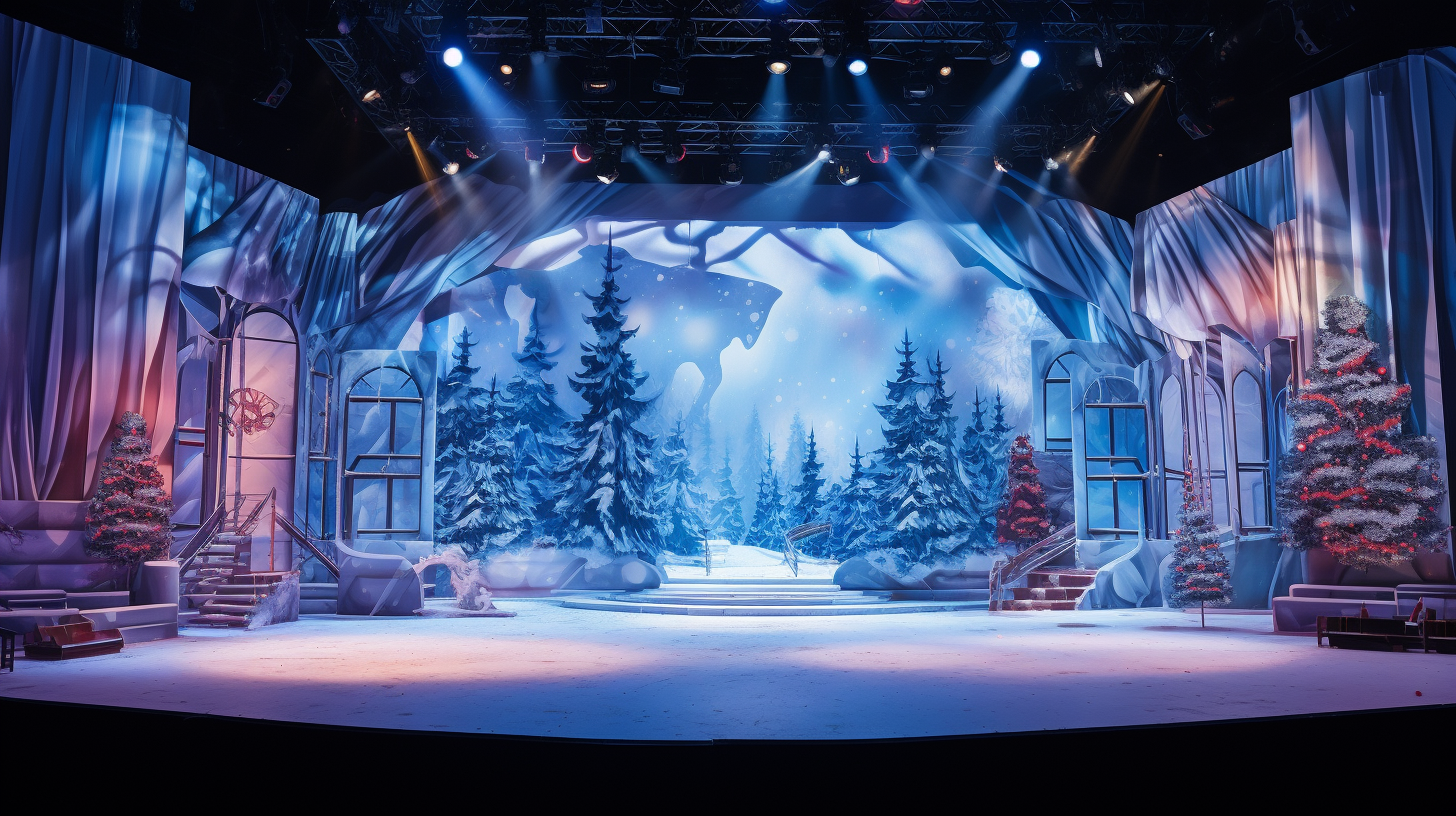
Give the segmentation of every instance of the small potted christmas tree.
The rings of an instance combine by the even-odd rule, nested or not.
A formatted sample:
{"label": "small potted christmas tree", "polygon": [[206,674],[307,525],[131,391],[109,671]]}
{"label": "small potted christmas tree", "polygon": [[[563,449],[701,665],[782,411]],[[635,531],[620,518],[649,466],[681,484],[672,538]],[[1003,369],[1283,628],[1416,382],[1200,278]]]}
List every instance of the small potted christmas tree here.
{"label": "small potted christmas tree", "polygon": [[1196,488],[1190,463],[1183,483],[1179,516],[1180,527],[1175,531],[1172,558],[1172,587],[1167,601],[1168,607],[1183,608],[1198,604],[1200,608],[1200,626],[1205,625],[1204,611],[1207,605],[1227,605],[1232,597],[1230,564],[1218,546],[1216,529],[1207,497]]}
{"label": "small potted christmas tree", "polygon": [[1315,347],[1315,361],[1287,409],[1295,449],[1284,456],[1277,495],[1286,546],[1299,551],[1323,548],[1343,564],[1362,569],[1412,560],[1418,550],[1441,551],[1448,528],[1438,513],[1448,490],[1439,475],[1439,448],[1430,436],[1403,436],[1401,418],[1412,402],[1410,385],[1393,382],[1365,328],[1371,311],[1353,296],[1330,297],[1323,310],[1324,324]]}
{"label": "small potted christmas tree", "polygon": [[164,479],[151,455],[151,444],[144,418],[135,412],[126,412],[117,427],[118,433],[111,443],[111,455],[101,466],[97,491],[88,509],[86,552],[126,568],[129,577],[137,565],[145,561],[169,558],[172,542],[170,516],[172,502],[164,487]]}
{"label": "small potted christmas tree", "polygon": [[1004,499],[996,513],[996,539],[999,544],[1013,544],[1023,548],[1045,538],[1052,531],[1044,489],[1039,480],[1039,470],[1034,463],[1032,445],[1027,435],[1019,435],[1010,449],[1010,460]]}

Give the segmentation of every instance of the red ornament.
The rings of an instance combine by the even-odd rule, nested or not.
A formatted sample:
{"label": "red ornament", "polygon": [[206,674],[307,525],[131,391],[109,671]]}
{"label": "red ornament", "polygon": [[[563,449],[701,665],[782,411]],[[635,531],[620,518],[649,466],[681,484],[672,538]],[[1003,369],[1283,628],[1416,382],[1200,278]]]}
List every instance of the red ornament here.
{"label": "red ornament", "polygon": [[1383,366],[1377,368],[1377,374],[1383,376],[1387,374],[1387,368]]}
{"label": "red ornament", "polygon": [[1304,452],[1307,448],[1305,443],[1301,442],[1296,445],[1297,451]]}

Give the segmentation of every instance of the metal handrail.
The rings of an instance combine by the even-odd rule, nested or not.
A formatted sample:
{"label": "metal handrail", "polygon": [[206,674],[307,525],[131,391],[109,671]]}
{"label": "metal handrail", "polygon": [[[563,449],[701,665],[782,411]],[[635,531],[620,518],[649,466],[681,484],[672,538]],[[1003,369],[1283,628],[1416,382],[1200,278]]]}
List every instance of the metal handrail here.
{"label": "metal handrail", "polygon": [[179,552],[177,558],[180,566],[179,575],[185,573],[202,549],[215,535],[222,522],[222,518],[226,511],[225,505],[219,504]]}
{"label": "metal handrail", "polygon": [[791,528],[785,533],[784,554],[785,563],[789,566],[794,577],[798,577],[799,567],[799,553],[795,545],[797,541],[818,534],[832,531],[832,523],[806,523]]}
{"label": "metal handrail", "polygon": [[302,531],[285,516],[280,515],[276,518],[286,533],[311,553],[337,580],[340,576],[340,569],[331,558],[327,555]]}
{"label": "metal handrail", "polygon": [[[249,514],[245,520],[235,526],[233,532],[239,534],[244,534],[251,530],[256,523],[259,515],[263,507],[276,499],[276,487],[271,489],[258,503]],[[240,498],[246,494],[238,494]]]}
{"label": "metal handrail", "polygon": [[1018,581],[1028,573],[1065,553],[1076,545],[1075,524],[1067,524],[1006,561],[994,564],[989,576],[989,610],[996,611],[1000,608],[1000,593],[1006,585]]}

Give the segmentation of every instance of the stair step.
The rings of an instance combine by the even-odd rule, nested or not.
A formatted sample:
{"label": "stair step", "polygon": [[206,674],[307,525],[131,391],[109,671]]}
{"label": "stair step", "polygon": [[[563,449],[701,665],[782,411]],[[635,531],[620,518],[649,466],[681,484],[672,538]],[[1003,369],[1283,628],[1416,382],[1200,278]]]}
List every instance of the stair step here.
{"label": "stair step", "polygon": [[232,577],[232,584],[266,584],[277,583],[291,574],[287,571],[275,571],[271,572],[257,572],[235,573]]}
{"label": "stair step", "polygon": [[215,589],[217,595],[252,595],[259,594],[258,589],[266,589],[272,586],[271,584],[227,583],[217,585]]}
{"label": "stair step", "polygon": [[266,596],[250,594],[225,594],[219,593],[211,596],[212,603],[230,606],[254,606]]}
{"label": "stair step", "polygon": [[1076,609],[1077,602],[1073,600],[1028,600],[1015,599],[1001,601],[1001,609],[1009,611],[1070,611]]}
{"label": "stair step", "polygon": [[210,625],[237,626],[246,626],[248,622],[247,617],[229,614],[212,614],[205,611],[191,619],[188,623]]}

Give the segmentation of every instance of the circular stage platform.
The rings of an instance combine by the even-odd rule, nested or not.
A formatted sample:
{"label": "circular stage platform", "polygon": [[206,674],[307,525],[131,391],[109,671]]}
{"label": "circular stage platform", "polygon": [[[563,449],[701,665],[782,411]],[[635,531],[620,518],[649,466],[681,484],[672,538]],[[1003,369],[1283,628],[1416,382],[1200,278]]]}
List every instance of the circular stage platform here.
{"label": "circular stage platform", "polygon": [[679,615],[717,616],[817,616],[886,614],[987,609],[986,599],[974,597],[973,592],[937,591],[908,592],[845,590],[830,581],[819,578],[767,578],[717,580],[709,578],[675,578],[658,588],[638,591],[569,597],[562,603],[565,608],[575,609]]}

